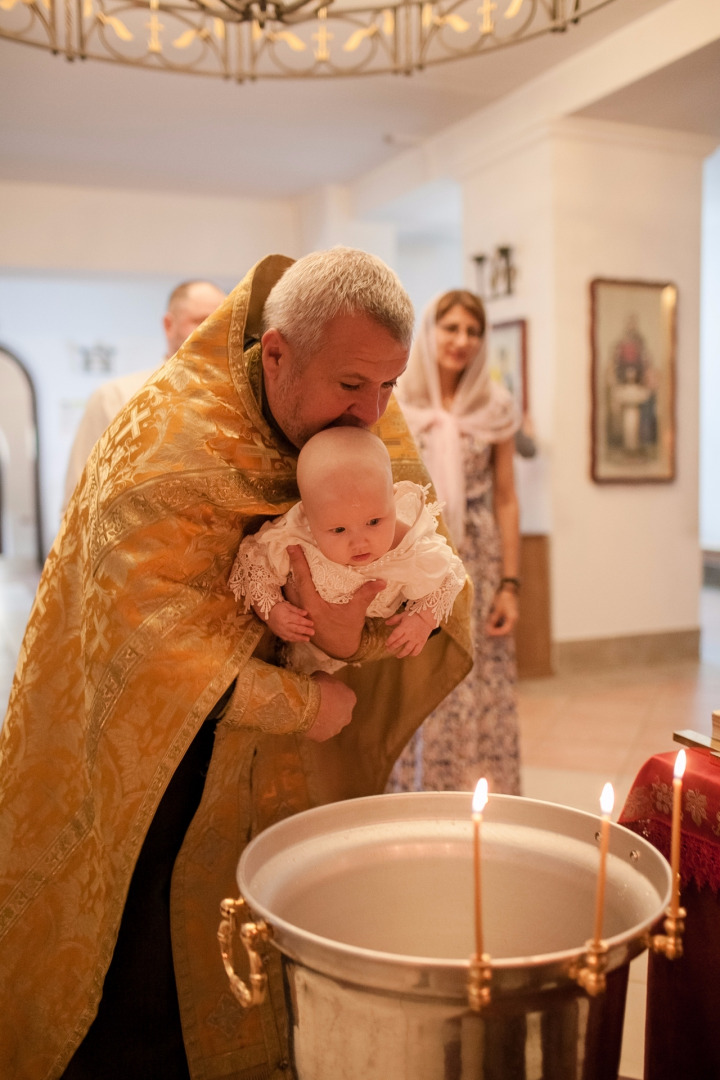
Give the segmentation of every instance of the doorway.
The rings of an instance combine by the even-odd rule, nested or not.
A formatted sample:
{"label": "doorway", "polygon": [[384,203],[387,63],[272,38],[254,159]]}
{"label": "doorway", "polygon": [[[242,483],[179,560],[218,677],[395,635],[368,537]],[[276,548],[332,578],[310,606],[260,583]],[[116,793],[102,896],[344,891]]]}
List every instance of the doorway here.
{"label": "doorway", "polygon": [[0,344],[0,553],[3,557],[20,560],[30,560],[41,567],[43,562],[39,468],[37,408],[35,389],[30,375],[18,357]]}

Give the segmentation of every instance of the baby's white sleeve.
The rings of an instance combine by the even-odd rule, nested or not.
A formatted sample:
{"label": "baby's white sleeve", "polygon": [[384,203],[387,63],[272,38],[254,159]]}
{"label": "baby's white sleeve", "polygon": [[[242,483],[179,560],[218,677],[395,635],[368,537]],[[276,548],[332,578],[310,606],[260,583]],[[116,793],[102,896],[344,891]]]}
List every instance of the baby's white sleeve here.
{"label": "baby's white sleeve", "polygon": [[[439,534],[418,543],[417,571],[418,578],[412,593],[406,609],[410,613],[429,609],[438,625],[448,619],[456,598],[464,586],[466,576],[463,563]],[[417,586],[424,580],[430,587],[426,593],[418,597]]]}
{"label": "baby's white sleeve", "polygon": [[248,611],[252,607],[257,608],[266,620],[273,607],[283,600],[282,587],[284,580],[271,565],[268,546],[262,540],[261,533],[244,537],[240,545],[228,582],[230,589],[238,599],[244,601],[244,610]]}

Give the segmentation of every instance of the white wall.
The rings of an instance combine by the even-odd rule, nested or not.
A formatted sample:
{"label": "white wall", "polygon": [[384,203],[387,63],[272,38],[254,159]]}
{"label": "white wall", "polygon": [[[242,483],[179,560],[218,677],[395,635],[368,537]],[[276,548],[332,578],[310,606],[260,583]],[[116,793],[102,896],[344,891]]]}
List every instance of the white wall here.
{"label": "white wall", "polygon": [[[491,322],[523,316],[529,323],[530,403],[542,450],[534,473],[519,478],[525,531],[551,531],[553,637],[557,642],[697,627],[700,578],[698,540],[698,413],[701,181],[706,139],[591,121],[560,121],[496,155],[464,182],[467,250],[491,251],[500,241],[513,245],[519,270],[516,295],[489,303]],[[677,478],[672,484],[596,485],[590,478],[590,386],[589,283],[595,277],[675,282],[679,288],[679,322],[677,360]]]}
{"label": "white wall", "polygon": [[96,270],[114,273],[167,274],[179,281],[189,277],[227,277],[236,282],[254,262],[266,254],[277,252],[293,256],[301,254],[298,209],[290,200],[260,200],[217,198],[94,188],[0,182],[0,267],[47,270]]}
{"label": "white wall", "polygon": [[[712,140],[672,133],[658,136],[601,132],[601,126],[562,128],[569,116],[718,39],[720,32],[720,4],[705,0],[672,0],[469,117],[352,183],[356,213],[377,213],[416,190],[449,178],[463,184],[466,282],[474,285],[468,256],[506,242],[513,246],[519,271],[516,296],[490,303],[490,322],[526,317],[529,325],[530,407],[541,440],[538,459],[516,464],[523,530],[552,532],[553,637],[559,641],[697,628],[699,584],[698,459],[698,356],[701,162],[716,147]],[[600,488],[589,479],[589,281],[600,275],[619,278],[672,279],[679,285],[678,400],[678,474],[674,484]],[[717,373],[719,323],[713,317],[704,328],[705,354]],[[707,483],[720,449],[720,434],[705,450]],[[704,307],[718,311],[716,271]],[[705,397],[713,414],[718,384],[706,379]],[[710,225],[713,251],[718,252],[716,225]]]}
{"label": "white wall", "polygon": [[[179,282],[190,277],[208,277],[229,290],[255,261],[271,252],[301,255],[298,207],[292,201],[225,199],[33,184],[0,183],[0,343],[18,355],[34,379],[38,400],[41,485],[46,551],[58,526],[66,461],[74,431],[85,401],[96,386],[116,374],[154,366],[163,359],[165,345],[161,322],[170,290]],[[81,369],[80,351],[100,345],[113,349],[112,373],[86,372]]]}
{"label": "white wall", "polygon": [[526,533],[548,533],[553,529],[550,479],[554,449],[555,336],[554,299],[556,285],[550,271],[554,242],[554,197],[551,146],[541,129],[534,137],[521,140],[513,147],[487,157],[484,166],[467,177],[463,186],[464,209],[465,283],[471,289],[476,288],[471,255],[478,253],[491,255],[499,245],[510,244],[517,271],[513,295],[486,301],[490,334],[493,324],[518,319],[527,320],[528,344],[528,402],[540,452],[534,460],[516,460],[515,468],[521,511],[521,530]]}
{"label": "white wall", "polygon": [[[557,283],[555,314],[557,329],[556,448],[553,493],[555,528],[553,539],[554,611],[557,641],[697,627],[700,578],[698,531],[698,443],[700,256],[703,157],[708,148],[705,139],[595,122],[561,125],[554,138],[554,179],[558,195],[554,276]],[[679,291],[676,369],[676,480],[670,484],[598,485],[589,480],[588,282],[594,277],[675,282]]]}
{"label": "white wall", "polygon": [[[72,439],[87,398],[98,385],[115,375],[157,366],[164,358],[165,342],[161,321],[169,293],[178,279],[105,275],[101,276],[13,273],[0,273],[0,342],[21,359],[33,380],[37,394],[44,551],[48,550],[59,524],[65,471]],[[110,351],[111,371],[83,371],[83,350]]]}
{"label": "white wall", "polygon": [[396,271],[412,300],[419,319],[424,308],[437,294],[463,284],[465,275],[461,229],[459,221],[457,228],[440,234],[402,233],[398,234]]}
{"label": "white wall", "polygon": [[396,262],[396,230],[393,224],[361,220],[353,215],[349,190],[339,185],[326,185],[298,199],[300,238],[302,253],[325,249],[338,245],[356,247],[373,253],[395,268]]}
{"label": "white wall", "polygon": [[[701,185],[705,140],[617,125],[586,122],[561,125],[553,138],[555,188],[557,195],[554,267],[557,338],[553,559],[555,636],[558,641],[659,631],[697,628],[700,581],[698,530],[698,419]],[[676,479],[671,483],[599,486],[590,480],[589,281],[596,277],[676,283],[679,291],[676,368]]]}
{"label": "white wall", "polygon": [[702,287],[701,352],[701,544],[704,550],[720,550],[720,422],[718,407],[720,403],[720,149],[705,162],[704,179],[702,240]]}

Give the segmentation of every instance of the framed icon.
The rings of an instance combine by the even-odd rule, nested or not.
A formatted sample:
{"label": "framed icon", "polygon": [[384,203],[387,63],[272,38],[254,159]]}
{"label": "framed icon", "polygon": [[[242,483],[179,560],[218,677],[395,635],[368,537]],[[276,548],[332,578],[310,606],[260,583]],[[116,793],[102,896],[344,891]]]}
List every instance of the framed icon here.
{"label": "framed icon", "polygon": [[597,483],[669,482],[675,479],[675,383],[677,288],[672,283],[594,279],[590,286],[591,311],[592,401],[591,477]]}
{"label": "framed icon", "polygon": [[516,400],[520,415],[524,415],[528,410],[527,369],[527,320],[521,319],[492,325],[488,341],[488,361],[491,377],[510,391]]}

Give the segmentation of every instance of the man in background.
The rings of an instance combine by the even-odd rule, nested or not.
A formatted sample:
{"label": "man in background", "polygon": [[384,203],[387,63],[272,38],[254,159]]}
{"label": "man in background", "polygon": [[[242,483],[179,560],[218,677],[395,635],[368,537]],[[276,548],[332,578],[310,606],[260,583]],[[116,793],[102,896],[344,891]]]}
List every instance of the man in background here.
{"label": "man in background", "polygon": [[[154,369],[146,369],[120,376],[101,385],[90,397],[78,427],[71,450],[66,475],[63,508],[67,506],[92,448],[117,414],[147,380]],[[167,343],[166,360],[174,355],[188,337],[224,300],[226,294],[214,284],[204,280],[190,280],[177,285],[170,295],[163,319],[163,326]]]}

